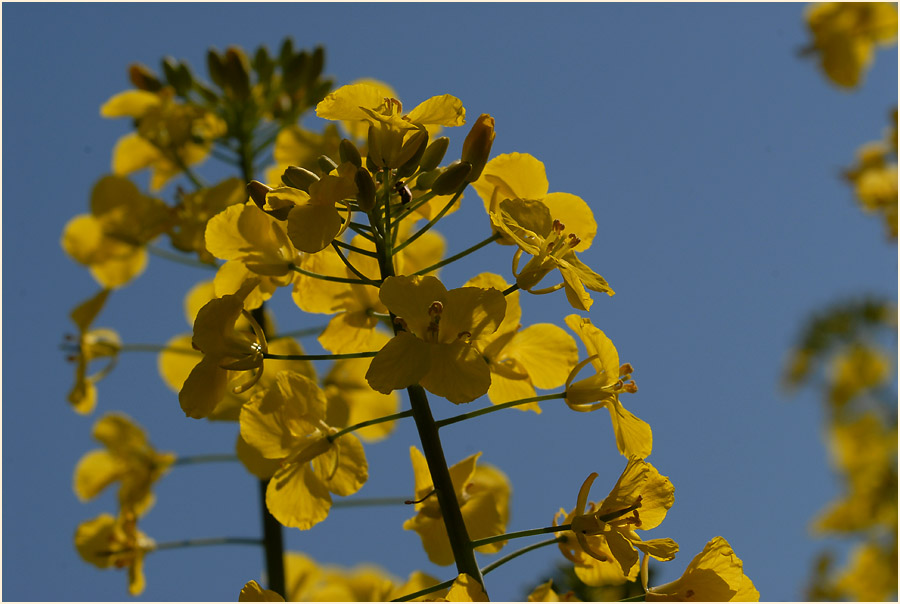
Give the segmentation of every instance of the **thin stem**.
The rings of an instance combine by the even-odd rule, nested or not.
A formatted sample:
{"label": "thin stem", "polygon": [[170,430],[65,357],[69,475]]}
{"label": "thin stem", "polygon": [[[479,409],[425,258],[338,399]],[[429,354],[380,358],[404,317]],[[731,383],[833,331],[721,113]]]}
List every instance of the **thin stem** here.
{"label": "thin stem", "polygon": [[155,545],[151,551],[157,551],[190,547],[212,546],[219,545],[252,545],[259,546],[263,544],[262,540],[258,538],[230,537],[217,537],[215,538],[204,538],[160,543]]}
{"label": "thin stem", "polygon": [[118,347],[118,352],[171,352],[180,354],[197,355],[202,355],[200,351],[189,348],[169,347],[165,345],[151,344],[123,344]]}
{"label": "thin stem", "polygon": [[413,273],[413,275],[424,275],[432,271],[442,267],[470,254],[493,242],[501,237],[500,232],[496,232],[489,237],[465,250],[443,260],[422,270]]}
{"label": "thin stem", "polygon": [[354,274],[361,279],[367,282],[367,284],[377,287],[379,285],[367,277],[356,268],[346,257],[339,246],[332,240],[332,247],[346,267]]}
{"label": "thin stem", "polygon": [[396,602],[402,602],[409,601],[434,592],[452,587],[455,579],[451,579],[443,582],[413,593],[403,596],[391,601]]}
{"label": "thin stem", "polygon": [[364,507],[365,506],[380,506],[403,505],[409,500],[409,497],[375,497],[371,498],[356,498],[344,500],[337,500],[332,503],[332,508]]}
{"label": "thin stem", "polygon": [[546,546],[567,541],[567,536],[561,536],[548,540],[544,541],[522,548],[503,557],[486,566],[482,570],[482,574],[485,575],[497,568],[516,558],[529,552]]}
{"label": "thin stem", "polygon": [[218,267],[214,264],[205,263],[195,259],[184,256],[184,255],[168,251],[152,245],[147,245],[146,250],[151,254],[164,259],[189,266],[204,268],[210,270],[218,270]]}
{"label": "thin stem", "polygon": [[396,230],[400,223],[426,203],[436,196],[436,194],[430,191],[429,191],[419,198],[415,200],[404,209],[392,222],[392,228]]}
{"label": "thin stem", "polygon": [[341,436],[368,426],[375,425],[382,423],[401,419],[412,416],[413,414],[412,410],[405,411],[358,423],[327,436],[327,441],[332,442]]}
{"label": "thin stem", "polygon": [[554,526],[515,532],[495,536],[477,540],[471,542],[471,547],[476,548],[501,541],[506,541],[512,539],[544,534],[561,532],[571,530],[571,524]]}
{"label": "thin stem", "polygon": [[327,275],[323,275],[303,269],[295,265],[291,265],[291,269],[299,273],[310,277],[328,281],[344,283],[359,284],[380,286],[381,281],[364,280],[353,278],[339,277]]}
{"label": "thin stem", "polygon": [[502,292],[504,296],[506,296],[510,294],[519,289],[519,288],[518,284],[514,284]]}
{"label": "thin stem", "polygon": [[456,202],[462,193],[466,185],[464,184],[451,199],[441,210],[436,216],[419,230],[395,248],[393,253],[397,253],[421,236],[426,232],[443,217]]}
{"label": "thin stem", "polygon": [[373,352],[350,353],[340,354],[304,355],[285,355],[266,353],[263,355],[263,359],[298,361],[333,360],[360,358],[370,358],[378,354],[378,350]]}
{"label": "thin stem", "polygon": [[375,258],[379,257],[378,256],[377,252],[372,251],[361,248],[336,239],[332,243],[342,248],[364,255]]}
{"label": "thin stem", "polygon": [[318,335],[328,326],[319,326],[286,332],[273,336],[269,341],[285,338],[299,338]]}
{"label": "thin stem", "polygon": [[516,400],[496,405],[475,411],[454,416],[435,422],[439,428],[469,419],[509,408],[529,403],[557,399],[565,398],[566,393],[562,392]]}
{"label": "thin stem", "polygon": [[174,466],[216,462],[232,462],[239,461],[239,458],[233,454],[206,454],[204,455],[178,457],[173,464]]}
{"label": "thin stem", "polygon": [[375,236],[369,231],[363,230],[357,227],[358,223],[351,222],[349,225],[349,228],[367,240],[374,243],[376,242]]}

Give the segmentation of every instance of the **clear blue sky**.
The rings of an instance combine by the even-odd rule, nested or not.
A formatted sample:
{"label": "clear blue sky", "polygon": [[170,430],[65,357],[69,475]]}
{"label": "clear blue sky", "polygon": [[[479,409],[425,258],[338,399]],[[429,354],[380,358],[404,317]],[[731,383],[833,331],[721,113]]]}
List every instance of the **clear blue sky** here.
{"label": "clear blue sky", "polygon": [[[861,291],[891,296],[897,291],[897,247],[885,241],[880,220],[863,215],[838,177],[860,144],[880,137],[898,90],[896,51],[880,52],[863,88],[850,94],[831,87],[814,64],[796,57],[806,40],[800,4],[479,5],[231,4],[3,4],[3,375],[3,599],[116,600],[128,598],[122,574],[97,570],[78,559],[71,539],[77,523],[116,508],[114,492],[82,505],[70,490],[74,463],[91,448],[92,423],[105,411],[123,410],[148,429],[153,444],[182,455],[231,451],[236,426],[185,420],[175,397],[156,376],[154,355],[129,354],[100,386],[95,416],[77,417],[64,402],[74,373],[57,346],[71,326],[68,311],[98,289],[88,274],[62,253],[58,238],[69,217],[86,211],[90,187],[109,168],[110,151],[129,124],[100,118],[99,106],[129,85],[125,70],[132,61],[158,68],[160,58],[169,53],[204,72],[206,47],[277,45],[289,34],[300,47],[327,45],[326,72],[342,84],[364,76],[386,80],[411,105],[436,94],[451,93],[462,99],[471,121],[483,111],[496,117],[495,153],[528,152],[545,162],[552,191],[574,192],[592,205],[600,233],[584,257],[619,293],[596,301],[589,318],[616,343],[622,360],[633,363],[640,392],[627,398],[627,407],[654,427],[653,463],[676,485],[676,503],[654,536],[674,538],[682,547],[677,560],[657,566],[661,582],[674,579],[712,536],[727,537],[765,600],[799,599],[818,543],[808,538],[807,522],[836,492],[821,442],[822,414],[810,392],[788,401],[777,387],[786,352],[808,312]],[[561,506],[571,509],[583,478],[597,470],[595,499],[604,496],[624,465],[615,448],[606,412],[577,416],[562,405],[545,402],[542,417],[508,410],[443,431],[448,459],[456,461],[478,450],[510,476],[514,487],[509,531],[546,526]],[[158,504],[143,520],[142,529],[159,541],[225,535],[254,536],[259,530],[257,483],[237,465],[175,468],[158,486]],[[401,578],[417,567],[447,579],[453,572],[428,565],[416,534],[400,530],[409,509],[335,510],[328,521],[309,532],[287,531],[287,545],[325,563],[377,562]],[[251,547],[164,551],[147,557],[145,600],[235,600],[244,581],[260,577],[262,555]],[[154,257],[142,278],[113,295],[96,325],[117,328],[126,342],[162,342],[187,329],[181,308],[183,291],[203,275]],[[413,488],[407,447],[415,438],[412,426],[404,426],[387,442],[367,448],[372,476],[360,496],[408,495]],[[550,547],[506,566],[488,577],[493,599],[518,599],[563,557]],[[490,225],[474,192],[443,228],[451,254],[488,236]],[[490,248],[444,271],[444,282],[454,288],[482,269],[509,275],[509,248]],[[524,322],[557,322],[571,312],[562,295],[523,298]],[[304,318],[282,293],[274,307],[285,330],[322,323],[322,317]],[[435,416],[452,415],[449,402],[436,401]]]}

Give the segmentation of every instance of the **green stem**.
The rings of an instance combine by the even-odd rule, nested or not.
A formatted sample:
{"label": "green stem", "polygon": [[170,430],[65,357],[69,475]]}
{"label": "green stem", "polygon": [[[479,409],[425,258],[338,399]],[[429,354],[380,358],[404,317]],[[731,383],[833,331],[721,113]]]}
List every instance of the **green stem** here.
{"label": "green stem", "polygon": [[204,538],[160,543],[155,545],[151,551],[157,551],[190,547],[212,546],[219,545],[254,545],[258,546],[263,544],[263,541],[257,538],[229,537],[218,537],[216,538]]}
{"label": "green stem", "polygon": [[165,250],[152,245],[147,245],[146,250],[151,254],[164,259],[189,266],[197,267],[212,270],[218,270],[218,267],[214,264],[210,264],[202,262],[193,258],[186,257],[183,255]]}
{"label": "green stem", "polygon": [[491,235],[491,236],[467,249],[426,268],[416,272],[412,275],[424,275],[432,271],[442,267],[470,254],[493,242],[501,237],[501,235],[498,231]]}
{"label": "green stem", "polygon": [[285,355],[266,353],[263,355],[263,359],[298,361],[335,360],[345,359],[364,358],[370,358],[375,356],[379,352],[375,351],[373,352],[350,353],[340,354],[304,355]]}
{"label": "green stem", "polygon": [[368,426],[375,425],[382,423],[401,419],[412,416],[413,412],[410,410],[405,411],[358,423],[327,436],[327,441],[332,442],[341,436]]}
{"label": "green stem", "polygon": [[450,588],[456,579],[451,579],[443,582],[413,593],[404,596],[391,601],[395,602],[402,602],[409,601],[440,590]]}
{"label": "green stem", "polygon": [[374,258],[378,257],[377,253],[370,250],[363,249],[358,247],[336,239],[333,242],[333,244],[345,249],[364,255]]}
{"label": "green stem", "polygon": [[269,340],[271,341],[284,338],[299,338],[317,335],[321,334],[322,332],[328,326],[320,326],[285,332],[274,336]]}
{"label": "green stem", "polygon": [[417,210],[423,205],[437,195],[430,191],[429,191],[420,198],[415,200],[400,213],[393,221],[392,228],[396,229],[402,221],[406,219],[411,214]]}
{"label": "green stem", "polygon": [[465,183],[444,207],[440,211],[435,217],[414,234],[395,248],[393,253],[397,253],[417,239],[434,226],[449,210],[456,202],[462,193],[466,185]]}
{"label": "green stem", "polygon": [[385,194],[383,222],[381,231],[382,231],[384,249],[383,251],[387,261],[393,266],[393,257],[394,253],[393,246],[394,241],[392,236],[390,210],[390,200],[392,189],[391,174],[391,169],[384,170],[384,182]]}
{"label": "green stem", "polygon": [[567,541],[567,537],[562,536],[527,546],[511,553],[482,568],[482,574],[485,575],[499,567],[514,559],[531,551],[550,545]]}
{"label": "green stem", "polygon": [[531,397],[508,402],[496,405],[475,411],[454,416],[435,422],[439,428],[472,418],[484,415],[505,409],[533,402],[537,402],[549,400],[565,398],[566,392]]}
{"label": "green stem", "polygon": [[515,532],[495,536],[477,540],[471,542],[471,547],[476,548],[501,541],[543,534],[561,532],[571,530],[571,524],[554,526]]}
{"label": "green stem", "polygon": [[305,270],[295,265],[291,265],[290,268],[296,272],[310,277],[333,282],[357,284],[380,286],[380,281],[364,280],[353,278],[340,277],[325,275],[323,275]]}
{"label": "green stem", "polygon": [[202,355],[200,351],[189,348],[169,347],[164,345],[152,344],[123,344],[118,347],[118,352],[172,352],[180,354],[197,355]]}
{"label": "green stem", "polygon": [[380,498],[374,497],[372,498],[356,498],[344,500],[337,500],[332,503],[332,508],[339,508],[373,506],[384,506],[401,505],[405,504],[409,501],[409,497],[382,497]]}
{"label": "green stem", "polygon": [[202,455],[178,457],[173,464],[175,466],[196,464],[200,463],[221,462],[232,462],[239,461],[239,458],[233,454],[206,454]]}
{"label": "green stem", "polygon": [[354,274],[361,279],[367,282],[368,284],[378,288],[378,284],[367,277],[354,266],[348,260],[341,250],[340,246],[337,245],[335,241],[332,241],[332,247],[346,267]]}
{"label": "green stem", "polygon": [[506,296],[510,294],[519,289],[519,288],[518,284],[514,284],[502,292],[504,296]]}

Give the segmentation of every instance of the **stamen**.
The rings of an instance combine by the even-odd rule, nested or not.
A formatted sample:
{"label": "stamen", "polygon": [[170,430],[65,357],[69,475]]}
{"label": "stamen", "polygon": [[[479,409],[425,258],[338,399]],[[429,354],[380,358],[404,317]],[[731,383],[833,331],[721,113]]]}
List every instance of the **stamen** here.
{"label": "stamen", "polygon": [[433,489],[419,500],[408,500],[404,501],[404,504],[409,505],[418,504],[423,502],[433,495],[437,492]]}
{"label": "stamen", "polygon": [[559,235],[563,233],[565,229],[565,225],[561,223],[558,219],[554,219],[552,226],[552,231]]}
{"label": "stamen", "polygon": [[634,372],[633,366],[629,363],[625,363],[620,366],[619,373],[620,376],[625,376],[630,374]]}
{"label": "stamen", "polygon": [[404,331],[408,332],[410,331],[406,322],[403,318],[398,316],[394,318],[394,323],[401,326]]}

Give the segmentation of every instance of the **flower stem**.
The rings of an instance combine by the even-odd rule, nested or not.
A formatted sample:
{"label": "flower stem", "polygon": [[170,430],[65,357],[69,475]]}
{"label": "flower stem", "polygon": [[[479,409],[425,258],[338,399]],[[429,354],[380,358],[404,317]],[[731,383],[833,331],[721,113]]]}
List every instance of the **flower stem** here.
{"label": "flower stem", "polygon": [[545,527],[537,529],[533,529],[504,534],[477,540],[471,542],[471,547],[475,548],[501,541],[543,534],[561,532],[571,530],[571,524],[557,526]]}
{"label": "flower stem", "polygon": [[295,265],[291,265],[290,268],[296,272],[310,277],[333,282],[381,286],[379,281],[363,280],[356,278],[336,277],[338,276],[323,275],[303,269]]}
{"label": "flower stem", "polygon": [[160,543],[153,546],[152,551],[157,551],[190,547],[225,545],[254,545],[258,546],[263,544],[262,540],[258,538],[230,537],[217,537],[213,538],[204,538]]}
{"label": "flower stem", "polygon": [[514,284],[510,286],[510,287],[503,291],[503,295],[506,296],[510,294],[519,289],[519,288],[518,284]]}
{"label": "flower stem", "polygon": [[326,437],[329,442],[332,442],[343,435],[365,427],[382,423],[401,419],[412,416],[413,414],[412,410],[405,411],[382,417],[364,421],[343,429]]}
{"label": "flower stem", "polygon": [[332,243],[337,246],[369,257],[377,258],[377,253],[369,250],[363,249],[358,247],[339,240],[335,238]]}
{"label": "flower stem", "polygon": [[500,232],[496,232],[489,237],[465,250],[443,260],[433,265],[412,274],[415,275],[424,275],[432,271],[442,267],[472,253],[494,241],[501,237]]}
{"label": "flower stem", "polygon": [[485,575],[502,565],[522,555],[534,550],[553,544],[567,541],[567,536],[561,536],[555,538],[527,546],[511,553],[493,562],[482,569],[482,574]]}
{"label": "flower stem", "polygon": [[309,361],[322,360],[334,360],[360,358],[370,358],[376,355],[377,351],[373,352],[350,353],[340,354],[305,355],[285,355],[266,353],[263,356],[264,359],[280,360],[305,360]]}
{"label": "flower stem", "polygon": [[221,462],[232,462],[239,461],[239,458],[233,454],[206,454],[204,455],[178,457],[173,464],[175,466],[196,464],[200,463]]}
{"label": "flower stem", "polygon": [[301,338],[320,334],[328,326],[323,324],[323,326],[307,328],[277,334],[270,339],[269,341],[285,338]]}
{"label": "flower stem", "polygon": [[218,267],[214,264],[205,263],[190,257],[163,249],[153,245],[147,245],[146,249],[149,253],[158,257],[185,265],[213,270],[218,270]]}
{"label": "flower stem", "polygon": [[562,392],[516,400],[496,405],[475,411],[450,417],[436,422],[437,427],[439,428],[472,418],[484,415],[505,409],[529,403],[564,398],[566,393]]}
{"label": "flower stem", "polygon": [[118,352],[171,352],[180,354],[195,355],[202,355],[200,351],[189,348],[173,347],[169,347],[165,345],[153,344],[124,344],[118,347]]}
{"label": "flower stem", "polygon": [[373,497],[371,498],[355,498],[344,500],[337,500],[332,503],[332,508],[351,507],[378,506],[401,505],[406,504],[410,497]]}
{"label": "flower stem", "polygon": [[373,286],[378,287],[378,283],[374,282],[363,274],[349,261],[341,250],[341,247],[337,245],[336,241],[332,241],[332,246],[335,251],[341,260],[349,270],[359,278]]}
{"label": "flower stem", "polygon": [[417,239],[434,226],[450,209],[457,201],[461,195],[467,183],[460,187],[460,188],[447,204],[445,205],[435,217],[415,233],[403,242],[398,245],[392,252],[397,253]]}
{"label": "flower stem", "polygon": [[413,593],[403,596],[391,601],[396,602],[402,602],[409,601],[440,590],[450,588],[456,579],[454,578]]}

